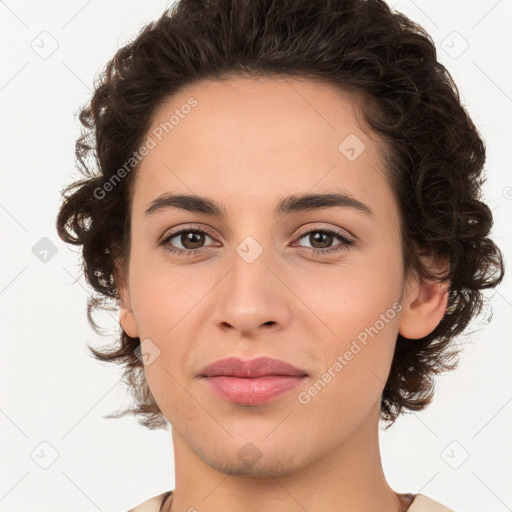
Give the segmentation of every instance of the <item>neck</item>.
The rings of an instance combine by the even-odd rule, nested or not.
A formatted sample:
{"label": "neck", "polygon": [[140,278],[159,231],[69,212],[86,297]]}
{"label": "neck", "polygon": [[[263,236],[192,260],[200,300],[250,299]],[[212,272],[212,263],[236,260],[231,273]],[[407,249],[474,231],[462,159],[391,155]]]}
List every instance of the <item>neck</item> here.
{"label": "neck", "polygon": [[300,468],[294,468],[281,476],[251,478],[231,475],[218,470],[205,463],[190,447],[176,431],[172,430],[176,473],[176,483],[170,511],[187,510],[205,512],[227,512],[271,510],[275,512],[288,512],[292,510],[321,510],[325,512],[400,512],[408,508],[410,500],[392,490],[385,479],[381,463],[378,434],[378,407],[375,407],[369,416],[343,443],[321,454],[310,463]]}

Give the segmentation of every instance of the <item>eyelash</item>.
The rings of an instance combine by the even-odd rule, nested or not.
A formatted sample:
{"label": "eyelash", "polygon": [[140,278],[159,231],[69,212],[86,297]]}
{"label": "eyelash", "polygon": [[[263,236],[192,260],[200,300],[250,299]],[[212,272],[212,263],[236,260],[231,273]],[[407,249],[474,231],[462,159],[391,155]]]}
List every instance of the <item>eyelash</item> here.
{"label": "eyelash", "polygon": [[[303,248],[317,255],[323,255],[335,253],[347,250],[355,243],[354,240],[348,238],[338,231],[331,228],[316,228],[305,231],[298,235],[297,240],[301,239],[306,235],[313,233],[328,233],[336,236],[342,243],[329,249],[319,249],[304,247]],[[214,238],[207,232],[200,229],[190,227],[186,227],[171,233],[162,239],[158,244],[160,246],[166,246],[165,249],[174,254],[181,256],[194,256],[200,252],[205,252],[204,248],[194,249],[178,249],[174,248],[169,244],[170,240],[183,233],[195,233],[204,234],[212,238]]]}

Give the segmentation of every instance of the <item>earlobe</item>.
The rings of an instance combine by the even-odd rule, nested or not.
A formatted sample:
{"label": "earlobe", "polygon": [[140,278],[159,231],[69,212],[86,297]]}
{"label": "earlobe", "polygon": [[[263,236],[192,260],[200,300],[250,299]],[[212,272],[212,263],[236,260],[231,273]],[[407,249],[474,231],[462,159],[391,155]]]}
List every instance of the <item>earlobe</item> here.
{"label": "earlobe", "polygon": [[128,336],[135,338],[139,337],[138,332],[137,326],[133,312],[129,309],[121,307],[120,310],[119,322],[121,326]]}
{"label": "earlobe", "polygon": [[445,315],[448,303],[449,288],[450,286],[449,282],[441,282],[434,280],[430,280],[417,276],[415,280],[406,292],[403,307],[402,314],[399,326],[399,333],[406,338],[413,339],[423,338],[432,332],[437,326]]}
{"label": "earlobe", "polygon": [[132,308],[127,287],[124,280],[120,279],[118,274],[118,283],[119,299],[119,307],[120,311],[119,316],[119,323],[128,336],[135,338],[139,337],[136,321]]}

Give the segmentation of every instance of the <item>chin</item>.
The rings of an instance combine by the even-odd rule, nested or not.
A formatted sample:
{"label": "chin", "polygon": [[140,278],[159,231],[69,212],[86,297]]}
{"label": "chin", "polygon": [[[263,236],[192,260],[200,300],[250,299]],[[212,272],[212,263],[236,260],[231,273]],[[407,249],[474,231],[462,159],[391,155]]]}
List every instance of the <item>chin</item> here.
{"label": "chin", "polygon": [[285,476],[293,473],[300,469],[297,464],[290,461],[284,461],[271,456],[263,457],[255,462],[247,461],[241,461],[235,457],[230,459],[225,456],[215,456],[203,459],[203,461],[215,470],[231,476],[251,478],[276,478]]}
{"label": "chin", "polygon": [[198,457],[211,468],[222,473],[232,476],[252,478],[275,478],[285,476],[295,472],[308,464],[308,455],[303,442],[298,442],[297,446],[285,445],[276,439],[274,443],[263,438],[254,442],[244,441],[248,437],[244,435],[244,440],[240,441],[225,437],[225,442],[211,439],[210,444],[206,445],[196,440],[187,439],[186,441]]}

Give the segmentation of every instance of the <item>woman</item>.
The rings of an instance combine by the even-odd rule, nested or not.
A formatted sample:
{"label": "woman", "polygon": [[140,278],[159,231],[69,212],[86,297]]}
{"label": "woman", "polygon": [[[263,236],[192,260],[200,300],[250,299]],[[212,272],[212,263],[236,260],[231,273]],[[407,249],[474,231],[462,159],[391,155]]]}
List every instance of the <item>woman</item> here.
{"label": "woman", "polygon": [[147,428],[172,428],[176,479],[175,491],[161,494],[136,507],[136,511],[288,510],[419,512],[451,510],[426,495],[394,492],[385,479],[380,458],[378,432],[380,419],[390,426],[404,410],[423,410],[433,400],[433,375],[455,368],[452,340],[465,329],[482,304],[481,289],[497,286],[504,276],[501,252],[488,237],[492,222],[491,211],[479,198],[485,148],[476,128],[460,102],[456,86],[437,59],[434,45],[424,30],[380,1],[346,0],[338,2],[183,0],[146,28],[110,60],[89,104],[79,116],[86,130],[76,147],[79,161],[87,170],[86,158],[94,149],[98,169],[68,188],[56,223],[62,240],[83,245],[86,277],[98,293],[114,299],[120,310],[121,344],[110,352],[91,351],[99,360],[121,362],[138,407],[121,414],[135,413]]}

